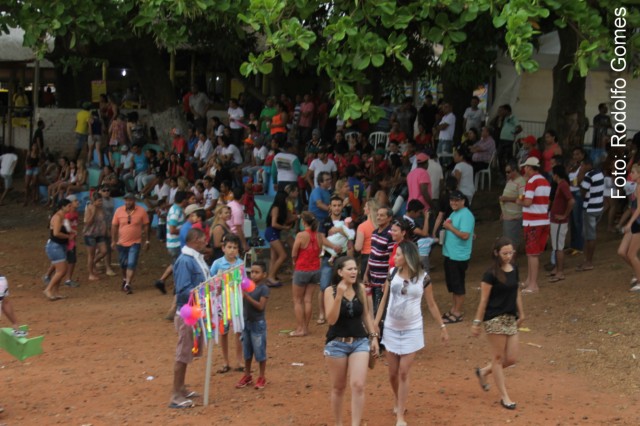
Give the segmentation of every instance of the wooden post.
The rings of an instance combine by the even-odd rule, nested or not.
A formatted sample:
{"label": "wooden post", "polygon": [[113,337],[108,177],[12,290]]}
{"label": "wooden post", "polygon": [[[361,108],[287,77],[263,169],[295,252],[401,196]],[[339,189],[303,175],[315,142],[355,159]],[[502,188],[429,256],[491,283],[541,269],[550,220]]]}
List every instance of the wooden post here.
{"label": "wooden post", "polygon": [[107,66],[108,62],[107,61],[103,61],[102,64],[102,81],[106,82],[107,78]]}
{"label": "wooden post", "polygon": [[203,400],[203,405],[206,406],[209,404],[210,385],[213,351],[213,339],[209,339],[207,346],[207,358],[206,363],[205,382],[204,395]]}
{"label": "wooden post", "polygon": [[190,87],[194,86],[195,80],[195,74],[196,60],[196,56],[195,52],[192,52],[191,56],[190,73]]}

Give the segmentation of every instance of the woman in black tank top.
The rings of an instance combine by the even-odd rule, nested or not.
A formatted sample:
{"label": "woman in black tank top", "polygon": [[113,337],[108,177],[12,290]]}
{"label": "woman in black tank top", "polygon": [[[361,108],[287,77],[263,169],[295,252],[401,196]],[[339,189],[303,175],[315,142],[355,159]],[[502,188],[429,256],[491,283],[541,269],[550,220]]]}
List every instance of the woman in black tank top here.
{"label": "woman in black tank top", "polygon": [[223,256],[222,245],[224,239],[231,231],[225,222],[231,218],[231,209],[225,205],[219,205],[216,209],[213,222],[210,233],[212,251],[212,259],[215,260]]}
{"label": "woman in black tank top", "polygon": [[50,219],[50,237],[46,245],[45,250],[56,271],[49,281],[46,288],[43,293],[48,299],[52,301],[64,298],[64,296],[59,295],[59,287],[62,280],[67,272],[68,264],[66,258],[67,246],[70,240],[75,238],[75,234],[71,233],[64,225],[65,215],[71,211],[72,202],[67,199],[61,199],[57,205],[57,210]]}
{"label": "woman in black tank top", "polygon": [[[325,290],[324,295],[326,318],[330,326],[327,335],[327,342],[325,346],[324,353],[330,373],[332,389],[332,410],[335,416],[336,423],[340,423],[343,392],[343,385],[349,369],[351,375],[350,380],[352,384],[364,385],[366,379],[367,365],[371,356],[377,356],[379,350],[378,333],[374,332],[374,326],[371,315],[369,314],[363,285],[357,282],[358,273],[357,262],[351,257],[345,256],[336,260],[333,270],[332,286]],[[351,390],[352,410],[352,424],[360,424],[364,403],[364,386],[353,386]]]}

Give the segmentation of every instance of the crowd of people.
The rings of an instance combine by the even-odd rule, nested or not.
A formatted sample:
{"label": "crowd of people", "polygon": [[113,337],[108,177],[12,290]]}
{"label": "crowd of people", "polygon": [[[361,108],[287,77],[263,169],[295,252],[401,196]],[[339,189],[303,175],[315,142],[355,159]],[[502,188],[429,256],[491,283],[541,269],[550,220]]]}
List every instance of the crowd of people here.
{"label": "crowd of people", "polygon": [[[252,385],[251,360],[254,356],[261,369],[255,388],[266,387],[266,307],[270,288],[283,287],[286,268],[291,268],[294,328],[290,337],[307,337],[317,302],[316,324],[329,324],[324,352],[331,377],[333,415],[339,424],[348,370],[350,374],[353,423],[358,424],[362,413],[367,366],[380,349],[385,349],[398,426],[405,424],[409,372],[416,353],[424,347],[421,299],[425,300],[445,342],[449,339],[446,326],[464,321],[466,276],[476,235],[473,209],[477,174],[496,163],[505,186],[499,199],[504,238],[498,239],[492,253],[496,263],[482,277],[480,305],[472,322],[472,335],[478,335],[482,324],[491,344],[492,362],[475,372],[483,390],[488,390],[487,375],[493,374],[505,409],[517,407],[505,389],[503,368],[516,362],[517,327],[524,319],[522,296],[540,291],[539,264],[550,236],[552,255],[546,267],[550,283],[565,280],[565,241],[570,229],[570,254],[584,254],[584,261],[575,271],[592,271],[598,220],[606,214],[609,230],[625,233],[618,253],[633,267],[632,291],[640,290],[639,224],[635,183],[640,179],[640,138],[635,138],[629,157],[634,159],[624,203],[608,196],[617,149],[609,149],[603,162],[593,160],[578,146],[567,162],[554,130],[547,130],[539,141],[535,136],[521,137],[522,129],[508,104],[500,107],[496,118],[488,123],[474,96],[463,116],[464,137],[455,139],[456,117],[449,102],[434,103],[430,95],[418,111],[410,97],[395,109],[387,96],[383,100],[384,117],[377,123],[329,118],[327,100],[308,94],[293,101],[284,96],[268,99],[263,107],[252,110],[243,99],[229,101],[228,122],[207,115],[212,103],[195,85],[183,100],[190,127],[173,129],[167,151],[142,150],[148,136],[135,116],[124,116],[105,99],[94,113],[87,104],[76,120],[77,159],[40,159],[38,142],[27,157],[27,170],[40,169],[48,182],[48,203],[55,205],[46,250],[52,266],[44,277],[48,300],[62,300],[61,285],[78,286],[73,278],[79,222],[77,192],[88,189],[86,165],[97,162],[102,171],[84,212],[83,240],[87,248],[87,280],[116,275],[109,265],[113,249],[118,251],[123,293],[132,294],[139,253],[151,246],[151,222],[157,221],[157,238],[166,248],[171,264],[153,285],[166,294],[166,282],[173,273],[176,297],[166,317],[174,321],[179,335],[171,408],[191,407],[193,393],[183,386],[187,366],[192,360],[192,335],[176,313],[187,300],[188,291],[209,276],[240,263],[252,246],[261,246],[255,214],[265,219],[264,239],[269,243],[269,262],[254,262],[250,273],[258,285],[255,291],[244,295],[247,329],[243,339],[235,338],[235,357],[229,357],[227,329],[222,340],[224,363],[218,374],[234,370],[244,372],[236,387]],[[441,266],[452,304],[442,314],[434,300],[429,270]],[[521,282],[514,255],[523,242],[527,259],[527,276]],[[267,212],[260,211],[254,195],[270,192],[276,193]],[[432,248],[441,244],[444,264],[435,266],[429,259]],[[369,141],[371,132],[384,132],[383,142]],[[41,184],[37,171],[27,175],[27,183]],[[26,203],[37,199],[37,190],[27,191]],[[124,196],[124,206],[114,208],[114,197]],[[615,224],[620,209],[623,217]]]}

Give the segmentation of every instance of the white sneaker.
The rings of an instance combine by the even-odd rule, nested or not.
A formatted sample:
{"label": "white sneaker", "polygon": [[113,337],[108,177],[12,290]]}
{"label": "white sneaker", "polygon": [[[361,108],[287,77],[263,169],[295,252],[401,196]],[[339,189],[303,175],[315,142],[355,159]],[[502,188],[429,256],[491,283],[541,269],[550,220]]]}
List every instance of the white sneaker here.
{"label": "white sneaker", "polygon": [[640,292],[640,284],[638,284],[634,285],[634,286],[630,288],[630,291],[635,292]]}

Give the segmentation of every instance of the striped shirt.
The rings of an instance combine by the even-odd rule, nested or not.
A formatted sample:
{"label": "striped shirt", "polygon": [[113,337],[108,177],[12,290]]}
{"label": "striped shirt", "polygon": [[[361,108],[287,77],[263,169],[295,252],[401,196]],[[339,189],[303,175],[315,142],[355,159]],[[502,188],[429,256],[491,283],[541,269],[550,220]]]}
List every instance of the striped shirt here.
{"label": "striped shirt", "polygon": [[604,176],[602,172],[594,169],[587,172],[581,184],[581,188],[585,193],[583,200],[583,209],[588,213],[599,213],[603,211],[604,205]]}
{"label": "striped shirt", "polygon": [[381,231],[377,228],[373,233],[371,239],[371,250],[368,261],[370,282],[371,286],[376,287],[383,286],[388,273],[390,256],[393,250],[395,244],[390,235],[390,226],[388,226]]}
{"label": "striped shirt", "polygon": [[532,200],[532,204],[529,207],[523,206],[523,226],[542,226],[550,224],[548,211],[549,211],[550,194],[551,186],[541,174],[537,173],[528,180],[525,187],[524,199]]}
{"label": "striped shirt", "polygon": [[[186,222],[184,211],[181,206],[177,204],[173,204],[169,210],[167,217],[166,242],[166,248],[180,248],[180,244],[179,233],[181,226]],[[178,233],[172,234],[170,230],[170,226],[173,226],[177,228]]]}

